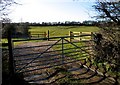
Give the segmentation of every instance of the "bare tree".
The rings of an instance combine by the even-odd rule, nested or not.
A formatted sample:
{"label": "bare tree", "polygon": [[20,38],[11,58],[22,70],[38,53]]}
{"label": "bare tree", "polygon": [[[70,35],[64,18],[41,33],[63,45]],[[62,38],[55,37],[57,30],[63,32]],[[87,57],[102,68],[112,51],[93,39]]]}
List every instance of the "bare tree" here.
{"label": "bare tree", "polygon": [[17,3],[13,0],[0,0],[0,16],[1,20],[5,21],[5,23],[7,19],[7,22],[10,21],[8,18],[3,18],[9,14],[9,10],[11,9],[9,9],[12,5],[17,4],[19,3]]}
{"label": "bare tree", "polygon": [[14,0],[0,0],[0,32],[2,31],[2,33],[0,33],[0,34],[2,34],[4,30],[5,31],[7,30],[3,28],[5,27],[2,26],[6,26],[1,24],[3,23],[10,23],[11,21],[9,17],[8,18],[8,14],[9,14],[11,9],[9,8],[14,5],[18,5],[18,3]]}
{"label": "bare tree", "polygon": [[97,18],[104,19],[108,21],[112,21],[119,25],[120,25],[120,1],[118,2],[99,2],[99,0],[96,4],[96,5],[93,6],[95,9],[99,14],[97,17]]}

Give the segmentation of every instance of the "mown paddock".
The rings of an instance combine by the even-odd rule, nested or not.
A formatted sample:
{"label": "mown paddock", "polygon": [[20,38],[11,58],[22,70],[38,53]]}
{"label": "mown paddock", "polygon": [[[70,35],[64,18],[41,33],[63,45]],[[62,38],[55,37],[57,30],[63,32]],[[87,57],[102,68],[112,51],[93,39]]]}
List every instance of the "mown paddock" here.
{"label": "mown paddock", "polygon": [[29,32],[31,32],[31,33],[36,31],[37,33],[37,31],[42,32],[46,32],[46,34],[49,29],[50,35],[49,33],[50,37],[66,36],[70,35],[69,34],[69,31],[84,32],[95,32],[99,31],[99,28],[95,26],[30,26]]}
{"label": "mown paddock", "polygon": [[[38,35],[39,33],[38,32],[46,32],[47,35],[48,33],[48,29],[50,33],[49,32],[49,37],[64,36],[68,36],[69,35],[69,31],[85,32],[95,32],[99,31],[99,28],[95,26],[30,26],[29,32],[32,34],[36,33],[35,34],[35,36],[38,37],[37,33]],[[6,38],[2,39],[4,38],[1,39],[1,44],[5,43],[9,43],[8,42]],[[15,45],[20,44],[22,43],[18,43]],[[42,38],[45,34],[43,33],[43,34]],[[16,38],[17,40],[21,38]]]}

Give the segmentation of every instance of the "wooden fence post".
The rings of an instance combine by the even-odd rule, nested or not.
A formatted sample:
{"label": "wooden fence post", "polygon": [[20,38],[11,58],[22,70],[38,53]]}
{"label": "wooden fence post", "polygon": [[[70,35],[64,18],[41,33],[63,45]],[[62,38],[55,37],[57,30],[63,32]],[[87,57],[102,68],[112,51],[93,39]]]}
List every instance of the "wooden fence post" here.
{"label": "wooden fence post", "polygon": [[27,32],[29,33],[29,37],[28,35],[29,39],[31,39],[31,32]]}
{"label": "wooden fence post", "polygon": [[47,33],[45,31],[44,34],[44,38],[47,38],[47,35],[46,37]]}
{"label": "wooden fence post", "polygon": [[[82,33],[81,31],[79,34],[79,37]],[[81,36],[80,38],[80,42],[82,40]]]}
{"label": "wooden fence post", "polygon": [[47,36],[49,42],[49,31],[48,29],[48,33]]}
{"label": "wooden fence post", "polygon": [[64,38],[60,38],[62,39],[62,64],[64,64]]}
{"label": "wooden fence post", "polygon": [[8,40],[8,44],[9,56],[9,67],[10,75],[14,75],[15,70],[14,72],[14,66],[13,53],[12,45],[13,45],[11,37],[11,33],[12,32],[8,31],[8,38],[7,36]]}
{"label": "wooden fence post", "polygon": [[38,37],[39,39],[39,35],[38,33]]}
{"label": "wooden fence post", "polygon": [[69,32],[70,40],[69,38],[70,42],[72,42],[72,33],[74,32],[70,31]]}
{"label": "wooden fence post", "polygon": [[91,33],[91,40],[95,39],[94,38],[94,35],[92,31]]}

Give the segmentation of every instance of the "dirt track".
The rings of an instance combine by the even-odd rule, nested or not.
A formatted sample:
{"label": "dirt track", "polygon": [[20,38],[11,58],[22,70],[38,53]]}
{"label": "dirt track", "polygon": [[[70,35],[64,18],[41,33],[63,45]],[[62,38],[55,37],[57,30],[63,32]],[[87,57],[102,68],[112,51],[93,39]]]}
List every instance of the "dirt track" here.
{"label": "dirt track", "polygon": [[[66,83],[70,82],[71,83],[76,81],[78,84],[78,82],[84,84],[86,83],[94,85],[100,85],[107,84],[111,85],[115,82],[107,78],[102,77],[104,76],[98,75],[98,74],[94,72],[89,69],[85,68],[81,63],[83,61],[78,61],[70,58],[70,57],[65,56],[64,59],[64,65],[60,65],[61,63],[61,56],[50,56],[58,53],[54,52],[49,53],[45,53],[44,54],[43,52],[51,46],[47,46],[31,48],[24,49],[23,47],[39,46],[42,45],[54,44],[57,41],[45,41],[43,42],[30,42],[26,43],[16,46],[18,48],[23,48],[21,49],[16,49],[15,48],[14,53],[16,64],[15,62],[17,70],[18,69],[24,68],[20,71],[26,77],[24,78],[27,82],[28,81],[31,83],[39,83],[37,84],[46,83],[52,83],[52,84],[56,83],[60,83],[60,82],[64,83],[65,81]],[[32,63],[30,58],[36,58],[33,62]],[[46,51],[53,51],[53,49],[51,47],[50,49]],[[25,64],[28,63],[31,62],[29,65]],[[25,54],[33,54],[31,55],[27,55]],[[22,55],[26,55],[26,56],[20,56]],[[34,54],[37,53],[39,53],[38,54]],[[42,53],[42,55],[40,55]],[[39,57],[37,58],[35,57]],[[68,82],[67,80],[68,78]],[[27,60],[24,60],[25,59]]]}

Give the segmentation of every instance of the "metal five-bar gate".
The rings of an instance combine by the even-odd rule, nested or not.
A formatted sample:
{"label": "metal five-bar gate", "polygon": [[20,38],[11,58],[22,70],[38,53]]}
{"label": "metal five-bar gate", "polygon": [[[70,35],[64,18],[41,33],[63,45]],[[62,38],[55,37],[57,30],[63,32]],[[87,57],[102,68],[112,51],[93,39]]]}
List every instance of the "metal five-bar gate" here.
{"label": "metal five-bar gate", "polygon": [[[64,67],[68,65],[70,65],[75,62],[79,62],[79,60],[83,60],[89,57],[92,52],[89,51],[92,51],[90,46],[87,45],[90,45],[91,41],[87,42],[86,41],[76,42],[70,42],[68,38],[70,37],[68,36],[65,37],[56,37],[50,38],[50,41],[42,41],[42,37],[41,39],[33,39],[17,40],[13,40],[13,44],[21,43],[21,44],[17,46],[13,46],[14,48],[13,47],[14,69],[15,67],[14,71],[17,73],[21,73],[25,76],[25,80],[29,81],[30,82],[44,80],[52,73],[51,71],[56,68],[59,67]],[[35,42],[33,41],[38,40]],[[79,37],[77,36],[76,36],[74,37]],[[33,42],[30,41],[32,40]],[[84,43],[86,42],[87,44]],[[70,66],[69,69],[70,71]]]}
{"label": "metal five-bar gate", "polygon": [[[55,81],[59,79],[60,78],[65,77],[65,75],[62,75],[51,79],[56,72],[56,69],[60,68],[64,68],[64,70],[71,72],[71,71],[80,70],[79,73],[82,73],[80,69],[83,69],[87,71],[84,73],[83,74],[87,73],[89,71],[93,72],[91,74],[87,79],[91,78],[97,74],[101,75],[100,79],[98,80],[96,80],[96,82],[100,81],[106,78],[107,78],[106,71],[102,73],[102,72],[97,71],[98,67],[93,68],[93,64],[91,58],[93,58],[94,54],[93,49],[94,44],[93,40],[85,41],[75,41],[70,42],[69,39],[71,36],[66,36],[64,37],[55,37],[49,38],[49,41],[46,41],[42,39],[44,38],[37,39],[33,39],[17,40],[13,40],[13,47],[8,47],[12,49],[10,52],[12,57],[11,60],[13,60],[11,63],[12,72],[15,73],[19,73],[23,75],[25,80],[29,82],[30,83],[39,83],[37,84],[46,83],[50,83]],[[81,37],[82,35],[78,36],[72,36],[73,37]],[[22,43],[18,45],[14,45],[18,43]],[[117,81],[118,80],[112,79],[113,81]]]}

